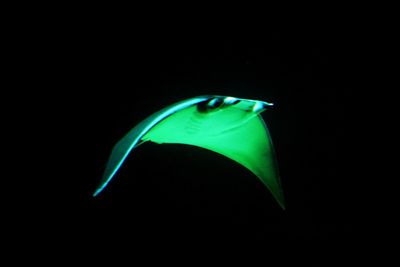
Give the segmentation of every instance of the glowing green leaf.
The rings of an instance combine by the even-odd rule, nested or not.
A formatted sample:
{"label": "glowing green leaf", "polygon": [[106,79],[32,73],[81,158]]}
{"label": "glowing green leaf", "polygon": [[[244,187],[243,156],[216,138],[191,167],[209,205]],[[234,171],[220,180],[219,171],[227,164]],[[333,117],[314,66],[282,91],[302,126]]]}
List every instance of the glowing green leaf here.
{"label": "glowing green leaf", "polygon": [[272,104],[266,102],[219,96],[201,96],[177,103],[154,114],[139,124],[117,143],[112,152],[100,185],[94,194],[95,196],[102,191],[116,173],[131,150],[143,142],[150,141],[160,144],[164,143],[185,144],[201,147],[221,154],[237,162],[251,171],[266,185],[283,209],[284,201],[273,147],[268,130],[262,118],[259,114]]}

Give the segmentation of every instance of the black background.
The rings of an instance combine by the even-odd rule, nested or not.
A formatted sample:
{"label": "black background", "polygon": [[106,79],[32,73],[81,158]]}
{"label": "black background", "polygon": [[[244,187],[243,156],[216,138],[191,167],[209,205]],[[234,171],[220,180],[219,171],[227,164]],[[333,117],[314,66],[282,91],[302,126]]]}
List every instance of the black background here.
{"label": "black background", "polygon": [[[363,50],[353,28],[317,25],[309,26],[292,24],[276,27],[261,23],[259,28],[235,25],[206,28],[199,26],[178,28],[158,22],[153,28],[113,17],[112,21],[91,20],[77,25],[66,22],[44,27],[32,26],[24,39],[32,45],[24,57],[32,74],[28,79],[40,90],[31,91],[33,96],[43,95],[44,104],[39,107],[41,119],[32,124],[39,143],[26,155],[29,161],[39,160],[35,167],[42,175],[30,181],[21,194],[27,196],[16,213],[30,223],[21,227],[35,239],[44,237],[49,245],[71,241],[79,248],[95,248],[95,256],[125,247],[132,253],[134,246],[152,250],[154,245],[174,249],[175,245],[190,248],[202,243],[205,247],[233,245],[241,248],[256,242],[263,244],[259,249],[275,246],[283,250],[292,247],[300,249],[310,243],[318,252],[331,251],[325,244],[340,243],[342,247],[352,243],[359,202],[355,189],[359,184],[356,165],[358,111],[356,103],[361,67],[360,55]],[[113,145],[127,132],[145,117],[177,101],[204,94],[217,94],[273,102],[276,106],[263,114],[275,145],[287,208],[282,210],[259,180],[250,172],[226,158],[206,150],[180,145],[156,145],[149,142],[135,150],[103,193],[95,199],[92,195],[101,177]]]}

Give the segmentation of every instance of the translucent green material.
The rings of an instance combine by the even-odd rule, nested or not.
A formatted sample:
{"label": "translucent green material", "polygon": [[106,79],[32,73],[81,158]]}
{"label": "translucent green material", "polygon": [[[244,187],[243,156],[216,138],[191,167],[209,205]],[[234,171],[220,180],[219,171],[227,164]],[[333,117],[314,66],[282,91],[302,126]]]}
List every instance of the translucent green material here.
{"label": "translucent green material", "polygon": [[268,130],[262,118],[259,114],[272,104],[266,102],[219,96],[201,96],[177,103],[154,114],[136,126],[114,147],[99,187],[94,194],[95,196],[100,193],[116,173],[131,150],[143,142],[150,141],[160,144],[165,143],[183,144],[201,147],[221,154],[239,163],[254,173],[266,185],[282,208],[284,208],[284,201],[273,147]]}

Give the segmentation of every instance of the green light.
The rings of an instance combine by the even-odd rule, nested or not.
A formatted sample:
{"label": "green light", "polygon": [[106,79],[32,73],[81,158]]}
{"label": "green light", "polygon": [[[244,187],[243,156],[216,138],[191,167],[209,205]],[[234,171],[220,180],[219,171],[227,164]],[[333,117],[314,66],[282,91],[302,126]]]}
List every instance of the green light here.
{"label": "green light", "polygon": [[177,103],[154,114],[139,124],[117,143],[112,152],[102,180],[94,195],[98,195],[105,187],[116,173],[131,150],[143,142],[150,141],[160,144],[165,143],[183,144],[201,147],[221,154],[239,163],[254,173],[266,185],[282,208],[284,208],[284,201],[273,147],[268,130],[262,118],[259,114],[272,104],[266,102],[219,96],[201,96]]}

